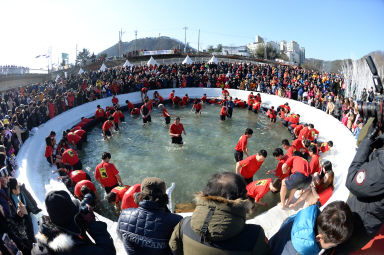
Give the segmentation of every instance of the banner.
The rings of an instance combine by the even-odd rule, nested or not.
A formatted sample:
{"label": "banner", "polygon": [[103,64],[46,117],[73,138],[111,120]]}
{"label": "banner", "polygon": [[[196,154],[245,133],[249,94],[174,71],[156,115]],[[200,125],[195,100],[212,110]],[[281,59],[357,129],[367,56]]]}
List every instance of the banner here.
{"label": "banner", "polygon": [[174,50],[157,50],[155,51],[142,51],[138,54],[141,56],[157,55],[174,54]]}
{"label": "banner", "polygon": [[62,53],[62,59],[64,60],[68,60],[68,58],[69,54],[67,53]]}

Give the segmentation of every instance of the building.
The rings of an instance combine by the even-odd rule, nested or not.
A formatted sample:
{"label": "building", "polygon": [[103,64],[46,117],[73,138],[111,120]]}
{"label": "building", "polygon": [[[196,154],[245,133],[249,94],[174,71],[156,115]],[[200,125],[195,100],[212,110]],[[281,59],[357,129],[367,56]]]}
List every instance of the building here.
{"label": "building", "polygon": [[222,55],[236,55],[248,57],[250,56],[247,46],[241,46],[235,47],[227,46],[223,46],[222,49]]}
{"label": "building", "polygon": [[280,51],[283,51],[288,58],[290,63],[298,65],[304,63],[305,59],[305,48],[300,46],[297,42],[293,41],[290,41],[288,44],[286,41],[282,40],[280,43]]}

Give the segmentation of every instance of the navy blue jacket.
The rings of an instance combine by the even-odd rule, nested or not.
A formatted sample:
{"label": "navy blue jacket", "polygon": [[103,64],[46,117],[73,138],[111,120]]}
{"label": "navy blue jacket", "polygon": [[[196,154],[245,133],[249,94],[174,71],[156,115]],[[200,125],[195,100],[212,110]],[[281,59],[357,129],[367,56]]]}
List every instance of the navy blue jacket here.
{"label": "navy blue jacket", "polygon": [[139,208],[129,208],[123,211],[119,217],[117,231],[119,236],[123,241],[127,253],[131,255],[134,254],[171,254],[171,253],[168,243],[174,228],[182,218],[182,216],[168,212],[161,208],[154,202],[145,200],[144,200],[139,203]]}

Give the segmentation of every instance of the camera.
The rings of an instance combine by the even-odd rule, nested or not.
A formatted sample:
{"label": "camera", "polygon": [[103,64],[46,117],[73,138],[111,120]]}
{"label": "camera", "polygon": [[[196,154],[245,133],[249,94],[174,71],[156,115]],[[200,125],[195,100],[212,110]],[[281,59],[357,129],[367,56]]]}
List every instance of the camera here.
{"label": "camera", "polygon": [[383,120],[384,120],[383,115],[384,115],[383,108],[383,103],[384,99],[383,92],[383,88],[381,80],[379,75],[378,74],[375,64],[371,56],[366,57],[366,59],[368,65],[373,76],[373,80],[375,88],[376,93],[378,94],[375,98],[375,102],[369,103],[371,102],[366,102],[358,101],[357,103],[358,111],[361,117],[365,118],[366,119],[371,118],[369,117],[375,118],[376,122],[379,126],[380,129],[382,129],[384,125]]}

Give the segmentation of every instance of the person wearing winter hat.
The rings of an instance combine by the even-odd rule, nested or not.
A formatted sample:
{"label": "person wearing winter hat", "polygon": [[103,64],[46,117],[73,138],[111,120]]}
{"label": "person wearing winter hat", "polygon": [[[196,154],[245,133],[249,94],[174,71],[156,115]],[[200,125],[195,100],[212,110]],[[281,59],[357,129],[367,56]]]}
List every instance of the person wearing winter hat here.
{"label": "person wearing winter hat", "polygon": [[[148,177],[143,180],[141,184],[141,190],[135,194],[135,202],[140,206],[137,208],[129,208],[122,211],[118,221],[117,231],[119,236],[123,241],[125,249],[128,254],[170,254],[171,252],[168,243],[175,225],[182,219],[182,216],[171,213],[167,207],[168,201],[168,196],[166,193],[166,186],[163,180],[156,177]],[[141,219],[146,219],[145,221]]]}
{"label": "person wearing winter hat", "polygon": [[[32,255],[58,254],[63,255],[69,254],[74,255],[82,255],[86,254],[99,255],[109,254],[114,255],[116,252],[111,236],[108,232],[106,223],[98,221],[93,221],[85,222],[80,211],[80,202],[77,200],[72,200],[69,194],[63,190],[58,191],[52,191],[47,194],[45,200],[46,208],[49,216],[42,216],[39,222],[39,232],[36,237],[37,241],[33,246]],[[94,242],[91,241],[87,234],[91,236]]]}

